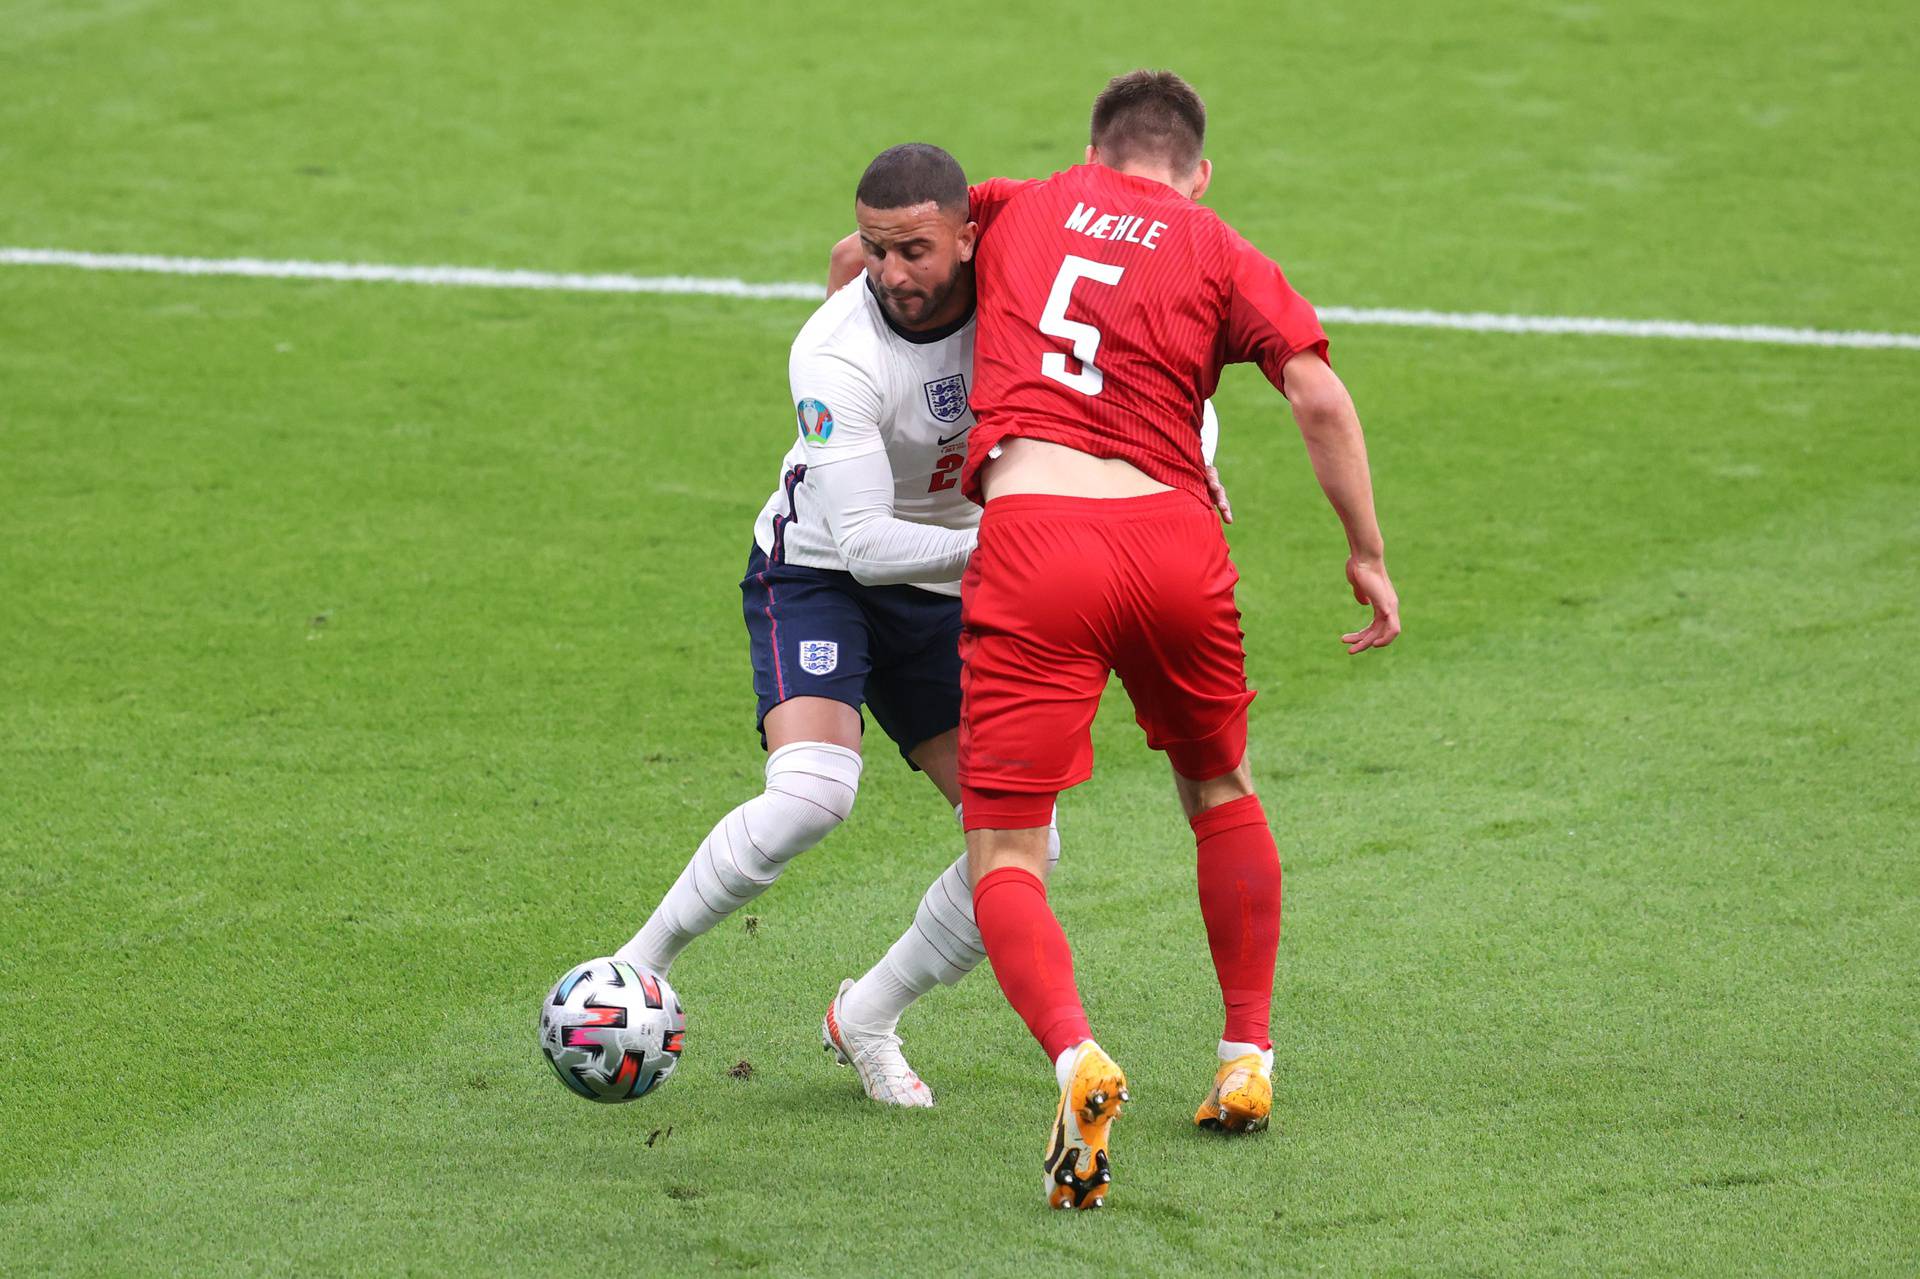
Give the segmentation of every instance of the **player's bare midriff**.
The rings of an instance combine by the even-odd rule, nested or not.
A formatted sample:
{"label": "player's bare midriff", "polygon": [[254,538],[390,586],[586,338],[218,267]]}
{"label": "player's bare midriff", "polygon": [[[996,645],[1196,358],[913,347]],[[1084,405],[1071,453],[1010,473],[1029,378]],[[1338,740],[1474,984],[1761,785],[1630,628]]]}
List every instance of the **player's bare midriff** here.
{"label": "player's bare midriff", "polygon": [[986,500],[1017,494],[1032,494],[1100,498],[1130,498],[1171,491],[1171,486],[1152,478],[1123,459],[1096,457],[1060,443],[1016,437],[1005,439],[982,466],[981,491]]}

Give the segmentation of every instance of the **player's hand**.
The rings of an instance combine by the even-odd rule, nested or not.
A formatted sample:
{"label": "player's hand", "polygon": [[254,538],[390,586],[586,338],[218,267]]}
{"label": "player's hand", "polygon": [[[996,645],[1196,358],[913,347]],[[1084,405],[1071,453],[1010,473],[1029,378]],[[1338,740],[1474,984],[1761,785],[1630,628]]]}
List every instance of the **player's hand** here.
{"label": "player's hand", "polygon": [[1374,614],[1371,623],[1363,629],[1340,637],[1350,655],[1389,644],[1400,634],[1401,628],[1397,596],[1381,559],[1350,556],[1346,564],[1346,574],[1358,603],[1373,606]]}
{"label": "player's hand", "polygon": [[1206,470],[1209,493],[1213,503],[1220,513],[1224,524],[1233,524],[1232,510],[1229,498],[1216,467],[1209,465]]}

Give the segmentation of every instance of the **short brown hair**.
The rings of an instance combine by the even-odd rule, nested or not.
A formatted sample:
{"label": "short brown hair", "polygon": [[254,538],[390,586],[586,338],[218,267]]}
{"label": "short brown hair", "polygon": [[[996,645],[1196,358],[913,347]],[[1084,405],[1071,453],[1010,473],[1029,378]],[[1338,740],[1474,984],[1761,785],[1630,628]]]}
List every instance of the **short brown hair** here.
{"label": "short brown hair", "polygon": [[1165,161],[1178,173],[1191,173],[1201,160],[1206,126],[1206,107],[1194,88],[1174,72],[1141,69],[1112,78],[1096,99],[1092,110],[1090,140],[1107,162],[1117,164],[1140,159]]}

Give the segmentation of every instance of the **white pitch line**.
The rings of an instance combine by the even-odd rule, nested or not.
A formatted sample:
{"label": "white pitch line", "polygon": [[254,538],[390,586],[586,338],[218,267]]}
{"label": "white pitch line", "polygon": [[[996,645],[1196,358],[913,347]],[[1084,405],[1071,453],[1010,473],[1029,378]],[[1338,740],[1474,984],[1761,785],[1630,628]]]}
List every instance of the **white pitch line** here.
{"label": "white pitch line", "polygon": [[1853,330],[1830,330],[1762,325],[1732,325],[1663,320],[1631,320],[1595,317],[1527,316],[1481,312],[1451,313],[1422,310],[1335,307],[1317,308],[1323,321],[1335,323],[1526,334],[1565,334],[1657,339],[1715,341],[1806,346],[1920,350],[1920,334]]}
{"label": "white pitch line", "polygon": [[[0,265],[61,267],[97,271],[124,271],[179,275],[360,282],[383,282],[436,286],[597,293],[709,296],[749,299],[819,300],[826,294],[822,285],[804,282],[753,283],[731,278],[562,273],[453,266],[415,266],[243,258],[221,259],[0,247]],[[1665,320],[1644,320],[1328,306],[1318,312],[1329,323],[1517,334],[1554,334],[1844,348],[1920,350],[1920,333],[1832,330],[1764,325],[1734,325]]]}
{"label": "white pitch line", "polygon": [[736,279],[675,276],[642,277],[614,274],[583,274],[446,266],[410,266],[245,258],[213,259],[134,254],[110,254],[23,248],[0,248],[0,265],[49,266],[98,271],[119,271],[198,276],[234,276],[254,278],[397,283],[433,286],[599,293],[629,293],[720,296],[737,298],[820,300],[825,292],[823,285],[803,283],[754,284]]}

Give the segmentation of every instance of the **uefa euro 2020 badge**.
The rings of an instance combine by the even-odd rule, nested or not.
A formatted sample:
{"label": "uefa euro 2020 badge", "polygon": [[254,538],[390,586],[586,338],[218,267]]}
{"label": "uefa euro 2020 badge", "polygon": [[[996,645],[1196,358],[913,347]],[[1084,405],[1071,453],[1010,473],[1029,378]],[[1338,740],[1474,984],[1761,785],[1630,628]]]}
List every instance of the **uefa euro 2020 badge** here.
{"label": "uefa euro 2020 badge", "polygon": [[800,432],[804,439],[811,442],[823,442],[830,438],[834,424],[830,411],[824,403],[811,398],[799,400],[797,411]]}
{"label": "uefa euro 2020 badge", "polygon": [[823,676],[831,673],[837,668],[838,646],[835,641],[802,640],[799,645],[799,658],[802,669],[810,674]]}

